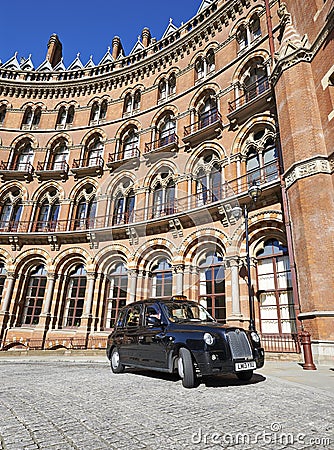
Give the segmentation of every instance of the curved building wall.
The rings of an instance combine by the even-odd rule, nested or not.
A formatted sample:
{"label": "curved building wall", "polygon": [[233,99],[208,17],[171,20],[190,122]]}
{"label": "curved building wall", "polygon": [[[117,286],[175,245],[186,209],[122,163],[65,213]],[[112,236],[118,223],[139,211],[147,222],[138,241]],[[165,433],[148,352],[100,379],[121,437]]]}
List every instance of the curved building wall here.
{"label": "curved building wall", "polygon": [[[252,284],[256,322],[269,351],[299,351],[296,335],[299,326],[296,319],[300,308],[292,243],[285,227],[288,211],[283,209],[281,178],[283,171],[276,106],[271,81],[273,70],[271,43],[279,47],[280,25],[277,2],[271,2],[273,40],[268,39],[268,19],[264,2],[252,1],[213,2],[180,28],[170,32],[156,43],[144,29],[139,49],[128,56],[117,55],[120,40],[113,40],[113,54],[105,63],[95,67],[62,68],[58,65],[35,71],[0,67],[0,105],[6,112],[1,117],[0,144],[1,177],[0,194],[0,269],[2,348],[9,348],[19,343],[38,348],[104,346],[106,336],[112,327],[119,307],[126,303],[149,297],[161,297],[182,294],[202,303],[222,322],[248,327],[249,307],[244,211],[247,206]],[[249,192],[260,187],[260,197],[252,202]]]}

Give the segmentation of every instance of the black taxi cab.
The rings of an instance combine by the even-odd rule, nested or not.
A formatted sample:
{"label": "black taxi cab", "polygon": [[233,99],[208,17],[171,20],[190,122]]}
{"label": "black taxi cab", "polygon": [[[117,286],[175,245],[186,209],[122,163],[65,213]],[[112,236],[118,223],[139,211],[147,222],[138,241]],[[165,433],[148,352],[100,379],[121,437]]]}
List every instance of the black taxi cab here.
{"label": "black taxi cab", "polygon": [[195,387],[199,377],[210,375],[233,373],[241,380],[247,381],[251,379],[254,370],[263,366],[264,362],[264,351],[261,345],[259,335],[254,331],[250,331],[235,327],[220,324],[213,318],[203,306],[182,296],[177,296],[170,299],[150,299],[129,304],[120,310],[113,332],[108,337],[106,353],[111,364],[111,368],[114,373],[122,373],[126,367],[135,367],[172,373],[177,372],[182,380],[183,386],[187,388]]}

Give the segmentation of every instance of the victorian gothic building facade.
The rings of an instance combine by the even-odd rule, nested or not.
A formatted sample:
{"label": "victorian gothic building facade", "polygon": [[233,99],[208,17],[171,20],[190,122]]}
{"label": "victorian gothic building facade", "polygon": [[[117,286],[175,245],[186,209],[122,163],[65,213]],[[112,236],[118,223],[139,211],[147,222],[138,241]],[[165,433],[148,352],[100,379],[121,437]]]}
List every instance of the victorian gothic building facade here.
{"label": "victorian gothic building facade", "polygon": [[[249,316],[248,279],[252,280],[255,320],[267,351],[299,353],[298,333],[303,329],[311,333],[314,355],[320,361],[334,355],[333,304],[334,130],[333,1],[203,0],[195,17],[177,28],[171,21],[162,37],[157,41],[146,27],[129,55],[125,56],[120,38],[115,37],[110,48],[97,66],[91,59],[84,65],[78,56],[67,69],[62,60],[62,46],[56,34],[50,37],[45,61],[35,69],[30,57],[19,62],[16,55],[0,67],[0,348],[103,348],[120,306],[146,297],[169,297],[180,293],[203,304],[220,322],[248,327]],[[247,246],[250,254],[251,279],[246,264]],[[256,203],[248,194],[257,191]]]}

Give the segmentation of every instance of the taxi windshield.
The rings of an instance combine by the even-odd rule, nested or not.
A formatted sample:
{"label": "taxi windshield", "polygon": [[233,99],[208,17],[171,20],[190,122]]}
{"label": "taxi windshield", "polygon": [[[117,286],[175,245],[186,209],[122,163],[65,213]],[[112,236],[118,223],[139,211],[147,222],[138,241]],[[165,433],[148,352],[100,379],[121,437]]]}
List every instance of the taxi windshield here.
{"label": "taxi windshield", "polygon": [[202,305],[190,302],[183,302],[164,302],[163,306],[169,320],[173,322],[190,321],[211,322],[216,321],[206,310]]}

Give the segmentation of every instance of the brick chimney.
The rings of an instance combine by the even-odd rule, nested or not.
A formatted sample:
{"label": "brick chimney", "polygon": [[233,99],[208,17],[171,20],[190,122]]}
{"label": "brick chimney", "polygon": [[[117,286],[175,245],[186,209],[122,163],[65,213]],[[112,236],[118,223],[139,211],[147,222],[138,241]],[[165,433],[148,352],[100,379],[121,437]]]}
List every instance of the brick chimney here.
{"label": "brick chimney", "polygon": [[53,68],[61,61],[62,57],[62,45],[57,35],[56,34],[52,34],[49,40],[47,47],[48,48],[46,58],[50,63]]}
{"label": "brick chimney", "polygon": [[115,60],[117,59],[123,49],[120,39],[118,36],[115,36],[112,41],[112,56],[114,59]]}
{"label": "brick chimney", "polygon": [[145,48],[149,46],[151,42],[151,35],[150,31],[146,26],[142,31],[142,36],[141,34],[142,39],[142,43]]}

